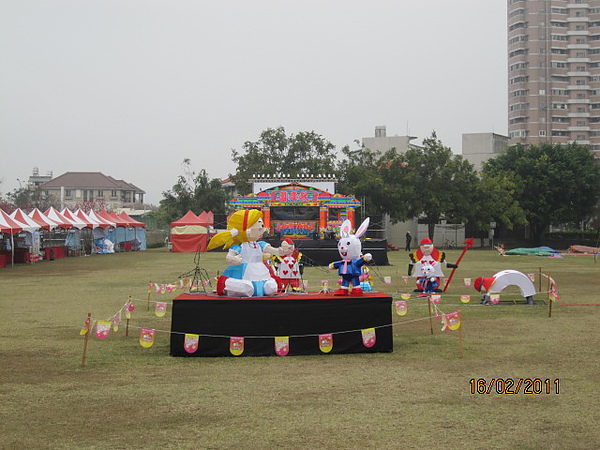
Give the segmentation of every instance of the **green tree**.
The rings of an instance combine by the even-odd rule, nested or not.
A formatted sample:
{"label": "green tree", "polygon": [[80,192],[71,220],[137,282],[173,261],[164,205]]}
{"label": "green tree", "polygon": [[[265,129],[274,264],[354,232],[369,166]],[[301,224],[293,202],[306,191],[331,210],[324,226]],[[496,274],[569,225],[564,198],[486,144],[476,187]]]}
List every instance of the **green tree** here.
{"label": "green tree", "polygon": [[256,174],[286,174],[295,175],[301,173],[334,173],[336,159],[335,146],[313,131],[287,135],[283,126],[273,129],[268,129],[262,132],[258,141],[246,141],[243,145],[243,152],[232,149],[232,161],[237,164],[236,173],[230,177],[235,181],[237,191],[243,194],[251,193],[251,185],[248,181]]}
{"label": "green tree", "polygon": [[440,220],[444,219],[458,223],[473,220],[474,205],[477,201],[480,188],[479,179],[473,165],[458,155],[454,155],[449,147],[444,146],[433,131],[430,138],[424,139],[422,147],[413,147],[407,150],[404,156],[405,160],[402,165],[405,176],[403,177],[406,184],[404,205],[407,207],[407,217],[417,217],[428,226],[428,234],[433,239],[435,226]]}
{"label": "green tree", "polygon": [[344,151],[346,158],[338,165],[344,193],[355,195],[364,201],[368,214],[387,214],[393,223],[415,217],[428,224],[428,235],[433,238],[435,225],[443,218],[457,223],[474,221],[478,218],[475,205],[480,195],[481,183],[472,165],[461,156],[453,154],[450,148],[444,146],[434,132],[430,138],[424,140],[422,147],[411,147],[405,153],[400,153],[394,148],[382,154],[364,149],[360,151]]}
{"label": "green tree", "polygon": [[204,168],[198,173],[194,172],[191,167],[191,159],[185,159],[182,164],[184,170],[184,174],[179,176],[177,182],[170,190],[163,192],[163,198],[160,202],[156,215],[159,220],[164,223],[169,223],[179,218],[189,210],[197,214],[203,211],[211,211],[216,214],[222,214],[226,212],[227,198],[226,193],[221,184],[221,180],[217,178],[209,179],[207,172]]}
{"label": "green tree", "polygon": [[482,173],[477,190],[477,198],[472,205],[471,211],[471,215],[467,222],[472,224],[474,229],[481,230],[490,230],[490,222],[497,222],[502,224],[508,229],[513,229],[515,225],[527,225],[525,213],[518,201],[516,194],[519,190],[517,183],[505,174],[494,174]]}
{"label": "green tree", "polygon": [[410,189],[406,183],[405,158],[394,148],[382,154],[365,149],[351,151],[348,147],[343,147],[342,152],[345,157],[338,166],[339,182],[337,189],[340,193],[357,197],[363,204],[363,212],[365,216],[388,215],[393,223],[407,219],[406,192]]}
{"label": "green tree", "polygon": [[43,211],[52,206],[56,208],[61,207],[58,200],[46,197],[41,187],[26,186],[18,188],[7,194],[7,199],[9,203],[13,205],[13,209],[20,208],[24,210],[29,210],[35,208],[37,208]]}
{"label": "green tree", "polygon": [[533,239],[536,244],[541,243],[544,233],[549,225],[563,223],[581,223],[590,219],[598,202],[600,193],[600,167],[587,147],[576,144],[546,144],[525,147],[521,145],[512,146],[504,153],[484,164],[484,174],[493,177],[504,176],[516,183],[516,199],[525,212],[525,216],[531,229]]}

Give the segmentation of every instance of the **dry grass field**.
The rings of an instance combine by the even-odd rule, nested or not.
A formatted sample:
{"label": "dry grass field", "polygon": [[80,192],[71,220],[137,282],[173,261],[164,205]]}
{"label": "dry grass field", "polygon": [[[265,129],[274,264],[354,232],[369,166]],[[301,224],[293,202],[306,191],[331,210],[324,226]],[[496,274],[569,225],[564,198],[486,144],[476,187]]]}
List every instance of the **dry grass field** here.
{"label": "dry grass field", "polygon": [[[372,448],[593,449],[600,443],[600,306],[564,306],[568,304],[600,303],[600,265],[590,256],[566,256],[562,258],[503,257],[489,250],[469,250],[439,306],[445,313],[460,309],[463,321],[463,357],[459,356],[459,332],[443,331],[434,318],[434,334],[430,330],[426,300],[411,298],[407,316],[393,315],[394,353],[376,354],[269,357],[178,358],[169,357],[170,309],[162,319],[147,309],[147,282],[169,283],[194,268],[194,254],[173,254],[161,249],[142,252],[70,258],[0,269],[0,448],[13,449],[133,449],[368,449]],[[557,281],[560,297],[550,313],[543,294],[536,295],[537,305],[527,306],[511,287],[498,305],[481,306],[477,292],[463,284],[464,277],[490,276],[501,269],[515,269],[527,273],[548,273]],[[111,318],[131,295],[136,306],[130,325],[129,336],[125,336],[125,322],[104,341],[90,336],[85,367],[81,365],[84,338],[78,334],[89,311],[94,320]],[[391,266],[376,267],[375,288],[391,294],[412,291],[412,279],[404,283],[408,259],[406,252],[389,252]],[[335,272],[309,266],[304,273],[311,290],[317,290],[322,278],[334,283]],[[224,268],[224,253],[202,254],[201,265],[213,275]],[[158,329],[154,345],[146,350],[138,344],[140,326]],[[504,392],[512,380],[541,379],[515,395]],[[181,290],[168,294],[151,294],[151,301],[171,301]],[[462,304],[458,294],[472,294],[471,303]],[[454,263],[461,250],[452,250],[446,259]],[[392,276],[392,285],[383,284],[378,276]]]}

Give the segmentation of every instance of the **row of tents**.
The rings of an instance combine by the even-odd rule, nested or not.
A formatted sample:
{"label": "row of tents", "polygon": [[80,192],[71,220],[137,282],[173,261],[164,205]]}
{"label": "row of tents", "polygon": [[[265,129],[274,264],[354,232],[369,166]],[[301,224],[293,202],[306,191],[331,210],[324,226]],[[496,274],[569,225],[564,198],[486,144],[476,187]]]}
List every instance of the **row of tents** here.
{"label": "row of tents", "polygon": [[8,262],[35,262],[41,259],[53,259],[65,256],[111,253],[118,251],[146,250],[146,235],[145,224],[132,218],[124,212],[120,214],[104,211],[86,213],[80,209],[73,211],[66,208],[60,212],[52,207],[44,212],[34,209],[27,213],[21,209],[17,209],[10,214],[0,209],[0,268]]}

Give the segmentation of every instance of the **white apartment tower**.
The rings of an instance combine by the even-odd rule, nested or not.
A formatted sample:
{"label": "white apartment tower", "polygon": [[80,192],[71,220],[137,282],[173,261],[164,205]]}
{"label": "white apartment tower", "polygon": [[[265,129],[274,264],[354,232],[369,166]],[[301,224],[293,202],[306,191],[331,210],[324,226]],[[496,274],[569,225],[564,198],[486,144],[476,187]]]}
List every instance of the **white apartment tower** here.
{"label": "white apartment tower", "polygon": [[598,158],[600,154],[600,0],[508,0],[508,118],[509,144],[571,143],[587,144]]}

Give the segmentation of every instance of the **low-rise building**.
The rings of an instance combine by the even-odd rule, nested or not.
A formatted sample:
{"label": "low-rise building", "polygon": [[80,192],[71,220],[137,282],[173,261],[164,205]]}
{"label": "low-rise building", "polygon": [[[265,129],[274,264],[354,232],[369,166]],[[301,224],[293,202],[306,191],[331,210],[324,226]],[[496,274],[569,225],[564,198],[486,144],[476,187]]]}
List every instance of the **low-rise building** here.
{"label": "low-rise building", "polygon": [[39,186],[48,198],[52,197],[60,202],[62,207],[68,207],[90,201],[104,202],[111,209],[127,207],[143,203],[145,191],[131,183],[108,176],[98,172],[67,172]]}

